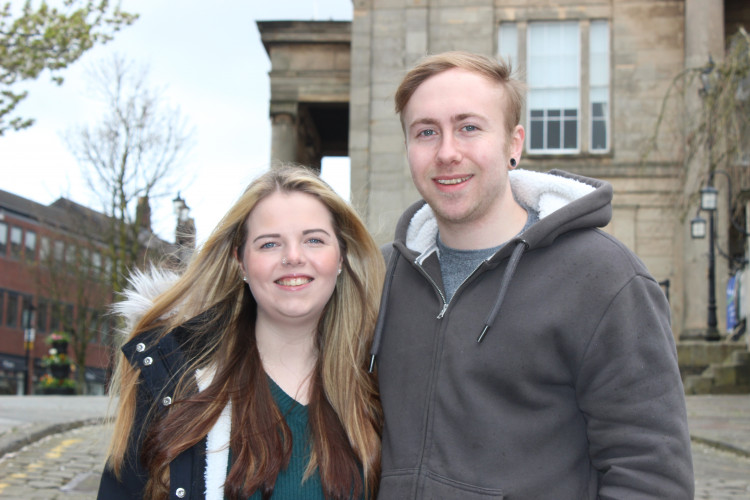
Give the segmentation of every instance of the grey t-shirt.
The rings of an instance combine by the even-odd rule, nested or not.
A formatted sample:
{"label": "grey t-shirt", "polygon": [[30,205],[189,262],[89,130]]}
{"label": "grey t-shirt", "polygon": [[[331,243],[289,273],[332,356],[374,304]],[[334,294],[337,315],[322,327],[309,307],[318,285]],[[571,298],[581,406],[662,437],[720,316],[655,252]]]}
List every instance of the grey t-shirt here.
{"label": "grey t-shirt", "polygon": [[[488,259],[503,247],[505,243],[498,246],[484,249],[472,250],[461,250],[452,248],[447,246],[442,242],[438,232],[437,241],[438,254],[446,297],[448,303],[455,292],[465,279],[469,277],[482,262]],[[519,233],[519,235],[540,219],[538,212],[528,207],[524,207],[528,214],[526,223]]]}

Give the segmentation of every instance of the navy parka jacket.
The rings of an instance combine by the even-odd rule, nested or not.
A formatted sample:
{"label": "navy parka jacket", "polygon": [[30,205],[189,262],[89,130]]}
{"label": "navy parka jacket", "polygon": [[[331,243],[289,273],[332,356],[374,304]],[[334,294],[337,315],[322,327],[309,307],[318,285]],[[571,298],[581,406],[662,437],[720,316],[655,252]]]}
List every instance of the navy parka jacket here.
{"label": "navy parka jacket", "polygon": [[[184,326],[179,326],[156,342],[157,331],[145,332],[125,344],[122,350],[133,367],[140,370],[140,383],[137,396],[136,414],[125,461],[122,468],[120,481],[109,467],[105,467],[101,480],[97,500],[130,500],[143,498],[144,490],[148,475],[141,461],[141,444],[147,430],[149,414],[151,407],[165,408],[171,404],[173,392],[186,364],[185,348],[189,330]],[[198,443],[174,459],[170,465],[170,500],[189,499],[203,499],[205,490],[206,442],[205,438]]]}

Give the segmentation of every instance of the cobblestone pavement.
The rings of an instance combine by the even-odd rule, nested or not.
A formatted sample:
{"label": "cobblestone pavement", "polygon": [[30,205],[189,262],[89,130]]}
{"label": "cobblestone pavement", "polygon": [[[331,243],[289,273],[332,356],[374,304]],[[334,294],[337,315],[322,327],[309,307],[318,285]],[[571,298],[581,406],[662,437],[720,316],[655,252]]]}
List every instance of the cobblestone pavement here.
{"label": "cobblestone pavement", "polygon": [[[7,455],[0,460],[0,500],[94,500],[103,464],[104,451],[109,437],[109,428],[101,425],[92,425],[49,436],[18,451]],[[696,481],[696,500],[725,500],[750,499],[750,458],[702,444],[693,442],[693,453]]]}
{"label": "cobblestone pavement", "polygon": [[692,447],[696,484],[695,499],[708,500],[750,499],[750,458],[742,456],[699,443],[693,442]]}
{"label": "cobblestone pavement", "polygon": [[95,499],[109,435],[108,428],[101,425],[91,425],[48,436],[17,451],[0,458],[0,497],[4,500],[88,500]]}

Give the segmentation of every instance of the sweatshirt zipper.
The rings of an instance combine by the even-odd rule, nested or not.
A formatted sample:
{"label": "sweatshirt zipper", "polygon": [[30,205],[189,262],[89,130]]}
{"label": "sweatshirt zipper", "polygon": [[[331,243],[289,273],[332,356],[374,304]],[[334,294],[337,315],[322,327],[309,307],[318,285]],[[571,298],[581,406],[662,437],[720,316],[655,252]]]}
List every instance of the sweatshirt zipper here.
{"label": "sweatshirt zipper", "polygon": [[[429,281],[440,296],[443,303],[441,310],[435,319],[442,319],[444,316],[450,304],[447,300],[444,294],[440,288],[427,272],[422,267],[415,259],[414,263],[417,267],[422,275]],[[482,261],[461,283],[456,289],[454,293],[454,297],[459,290],[461,289],[468,279],[472,277],[486,261]]]}
{"label": "sweatshirt zipper", "polygon": [[431,283],[433,287],[439,295],[443,304],[442,308],[438,315],[435,319],[442,319],[448,306],[448,302],[444,294],[440,288],[432,278],[423,268],[419,262],[415,259],[414,264],[422,275]]}

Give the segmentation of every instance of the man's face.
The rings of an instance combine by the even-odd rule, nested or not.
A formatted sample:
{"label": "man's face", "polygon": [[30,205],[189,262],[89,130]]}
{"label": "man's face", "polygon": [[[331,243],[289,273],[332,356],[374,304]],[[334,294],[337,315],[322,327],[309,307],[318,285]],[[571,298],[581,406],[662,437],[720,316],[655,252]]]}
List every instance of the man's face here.
{"label": "man's face", "polygon": [[510,157],[520,158],[524,135],[523,128],[518,125],[509,138],[505,126],[505,106],[504,91],[500,85],[479,74],[462,69],[454,68],[430,77],[417,88],[402,112],[407,152],[413,183],[436,214],[440,225],[473,225],[477,227],[497,223],[502,217],[502,208],[505,197],[511,197],[507,173]]}

